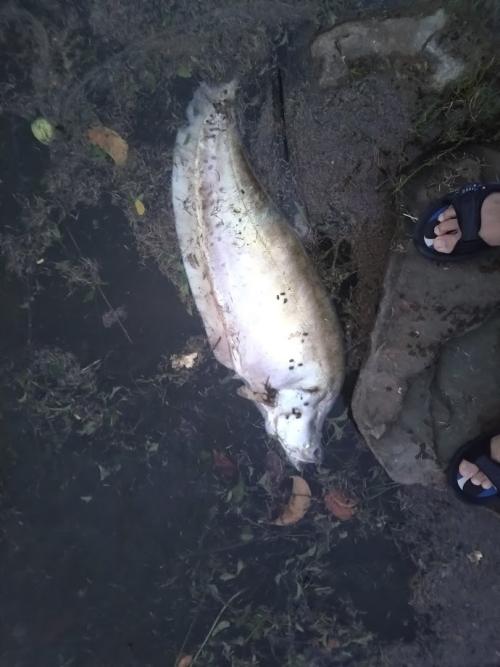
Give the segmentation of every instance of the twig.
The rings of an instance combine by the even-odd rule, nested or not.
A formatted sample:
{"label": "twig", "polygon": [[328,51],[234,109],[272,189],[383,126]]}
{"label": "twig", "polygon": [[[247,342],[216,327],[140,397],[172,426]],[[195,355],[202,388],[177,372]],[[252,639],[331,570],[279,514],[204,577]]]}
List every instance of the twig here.
{"label": "twig", "polygon": [[401,179],[399,183],[393,188],[392,194],[395,195],[400,192],[405,185],[417,174],[423,169],[434,164],[448,154],[458,149],[467,140],[463,139],[457,141],[451,146],[445,149],[429,159],[422,163],[406,176]]}
{"label": "twig", "polygon": [[363,499],[365,502],[369,502],[386,493],[393,490],[394,489],[399,487],[400,485],[396,483],[392,483],[394,484],[389,484],[382,490],[370,496]]}
{"label": "twig", "polygon": [[178,651],[177,656],[175,660],[174,667],[178,665],[184,652],[185,647],[191,635],[191,633],[199,615],[199,608],[191,623],[185,636],[181,646]]}
{"label": "twig", "polygon": [[222,616],[225,611],[234,600],[243,593],[245,589],[243,589],[232,596],[223,606],[217,615],[214,621],[201,645],[191,661],[191,667],[193,666],[202,653],[206,645],[214,631]]}
{"label": "twig", "polygon": [[[107,297],[99,284],[95,284],[95,288],[110,310],[114,311],[115,310]],[[79,246],[70,230],[66,228],[67,233],[79,255],[82,262],[85,260]],[[124,334],[129,343],[133,344],[133,341],[130,336],[125,326],[119,317],[117,317],[116,321]]]}

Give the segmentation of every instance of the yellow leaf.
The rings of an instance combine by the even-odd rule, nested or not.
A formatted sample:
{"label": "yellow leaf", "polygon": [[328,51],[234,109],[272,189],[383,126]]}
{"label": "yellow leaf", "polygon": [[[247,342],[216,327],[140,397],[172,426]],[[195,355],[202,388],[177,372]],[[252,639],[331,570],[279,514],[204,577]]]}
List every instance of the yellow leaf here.
{"label": "yellow leaf", "polygon": [[288,502],[280,516],[272,524],[281,526],[290,525],[296,523],[305,515],[311,504],[311,491],[307,482],[299,476],[291,476],[293,482],[291,495]]}
{"label": "yellow leaf", "polygon": [[137,198],[134,203],[135,208],[137,213],[139,216],[143,216],[145,213],[145,207],[142,201],[138,198]]}
{"label": "yellow leaf", "polygon": [[54,136],[54,129],[51,123],[47,119],[40,117],[31,122],[31,129],[34,136],[39,142],[48,145],[52,140]]}
{"label": "yellow leaf", "polygon": [[90,142],[94,145],[100,148],[110,156],[118,166],[123,166],[126,162],[128,155],[128,144],[118,133],[111,129],[102,126],[89,129],[87,135]]}

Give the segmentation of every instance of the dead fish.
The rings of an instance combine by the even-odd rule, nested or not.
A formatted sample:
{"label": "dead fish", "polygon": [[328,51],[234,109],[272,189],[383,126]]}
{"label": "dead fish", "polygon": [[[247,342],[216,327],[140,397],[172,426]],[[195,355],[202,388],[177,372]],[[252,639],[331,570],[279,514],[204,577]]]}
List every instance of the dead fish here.
{"label": "dead fish", "polygon": [[267,432],[281,443],[292,464],[321,461],[321,434],[324,421],[340,391],[344,375],[344,352],[341,328],[328,296],[297,235],[257,181],[245,157],[235,118],[234,106],[236,82],[219,86],[201,85],[188,108],[188,125],[178,131],[174,154],[172,190],[176,229],[187,276],[212,349],[218,361],[235,372],[244,384],[237,393],[254,402],[264,417]]}

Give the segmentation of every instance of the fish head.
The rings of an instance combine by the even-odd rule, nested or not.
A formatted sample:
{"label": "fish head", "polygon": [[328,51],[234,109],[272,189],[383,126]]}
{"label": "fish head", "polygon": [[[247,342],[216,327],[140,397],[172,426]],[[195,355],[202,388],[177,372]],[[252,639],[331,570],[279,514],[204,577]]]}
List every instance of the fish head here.
{"label": "fish head", "polygon": [[322,428],[326,417],[334,401],[334,396],[327,392],[322,392],[315,388],[313,390],[297,389],[282,389],[277,392],[272,405],[262,406],[265,418],[266,430],[270,436],[276,438],[284,449],[289,460],[295,467],[300,468],[302,463],[321,463],[323,456],[323,452],[321,444]]}

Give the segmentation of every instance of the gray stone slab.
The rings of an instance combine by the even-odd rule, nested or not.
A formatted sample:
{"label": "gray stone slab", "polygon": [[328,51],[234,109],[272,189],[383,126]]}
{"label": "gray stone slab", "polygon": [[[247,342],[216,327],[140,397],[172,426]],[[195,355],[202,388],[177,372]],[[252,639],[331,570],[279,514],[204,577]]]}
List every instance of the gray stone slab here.
{"label": "gray stone slab", "polygon": [[[384,290],[371,340],[370,352],[361,370],[353,398],[353,413],[360,431],[379,460],[393,479],[401,483],[440,484],[443,480],[443,464],[467,438],[500,421],[500,250],[494,250],[479,258],[460,263],[437,263],[419,256],[408,237],[397,240],[391,253],[384,282]],[[406,207],[410,214],[417,214],[425,201],[436,194],[435,190],[477,177],[490,178],[500,162],[500,152],[478,148],[422,171],[406,190]]]}
{"label": "gray stone slab", "polygon": [[312,44],[311,50],[312,56],[322,62],[322,71],[319,84],[324,87],[335,86],[348,72],[350,67],[360,59],[373,56],[386,58],[392,56],[417,57],[431,66],[429,81],[430,85],[436,88],[441,88],[449,82],[459,77],[464,71],[464,64],[445,49],[437,37],[447,23],[447,16],[443,9],[439,9],[434,14],[422,17],[405,17],[380,20],[371,20],[355,21],[343,23],[318,36]]}
{"label": "gray stone slab", "polygon": [[431,390],[432,415],[438,458],[444,463],[448,462],[456,449],[458,443],[469,440],[479,434],[495,429],[499,425],[500,417],[500,314],[494,316],[476,329],[462,336],[448,341],[443,347],[437,363]]}

